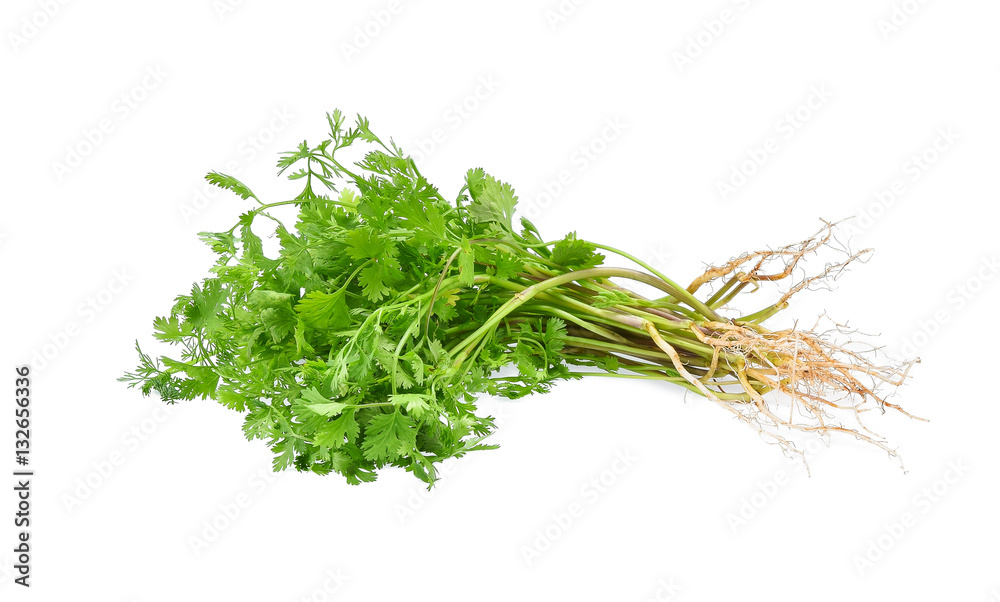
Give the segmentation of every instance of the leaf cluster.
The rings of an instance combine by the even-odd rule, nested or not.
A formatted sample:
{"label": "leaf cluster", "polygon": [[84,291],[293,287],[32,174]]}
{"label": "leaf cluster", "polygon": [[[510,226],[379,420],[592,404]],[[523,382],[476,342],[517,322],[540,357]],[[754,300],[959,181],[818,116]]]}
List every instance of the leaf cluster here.
{"label": "leaf cluster", "polygon": [[[374,480],[380,468],[398,465],[429,484],[435,482],[437,462],[491,446],[482,442],[495,428],[493,417],[477,414],[475,400],[480,393],[516,397],[548,389],[553,381],[571,377],[564,355],[566,321],[548,314],[524,315],[504,321],[469,348],[456,346],[535,279],[533,270],[562,270],[598,265],[603,257],[573,235],[550,248],[531,249],[541,241],[530,222],[513,223],[517,199],[512,187],[477,169],[470,170],[457,199],[450,203],[422,176],[413,160],[392,142],[384,143],[360,116],[349,129],[340,111],[328,115],[329,136],[316,146],[304,142],[278,160],[279,171],[304,185],[295,198],[266,205],[240,180],[213,171],[206,180],[260,205],[244,213],[232,230],[199,235],[218,256],[210,275],[176,298],[168,315],[154,319],[154,338],[177,348],[177,353],[154,359],[140,350],[140,365],[121,379],[168,402],[201,398],[214,400],[243,415],[246,437],[264,440],[274,453],[274,467],[340,474],[353,484]],[[260,236],[261,218],[269,219],[281,248],[276,257],[265,256]],[[294,228],[288,228],[272,214],[279,205],[295,205],[299,211]],[[348,167],[340,161],[347,148],[363,156]]]}

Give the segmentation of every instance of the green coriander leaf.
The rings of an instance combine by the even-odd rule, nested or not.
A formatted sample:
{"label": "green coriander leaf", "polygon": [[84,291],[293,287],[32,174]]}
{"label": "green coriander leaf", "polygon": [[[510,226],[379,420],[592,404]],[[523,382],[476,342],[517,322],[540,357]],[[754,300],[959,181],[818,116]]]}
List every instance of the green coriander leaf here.
{"label": "green coriander leaf", "polygon": [[203,329],[209,331],[218,329],[224,322],[225,309],[224,304],[228,293],[220,279],[208,279],[201,285],[197,284],[193,286],[191,294],[192,304],[187,306],[185,317],[195,329]]}
{"label": "green coriander leaf", "polygon": [[206,175],[205,179],[210,183],[221,188],[230,190],[235,193],[244,200],[251,197],[259,200],[247,186],[234,177],[213,171]]}
{"label": "green coriander leaf", "polygon": [[463,237],[460,251],[458,257],[458,261],[460,277],[460,282],[463,286],[470,287],[474,285],[475,269],[474,259],[472,249],[468,239]]}
{"label": "green coriander leaf", "polygon": [[303,390],[300,395],[304,399],[313,403],[304,405],[306,408],[319,415],[330,417],[340,414],[349,406],[344,403],[331,401],[319,392],[314,386]]}
{"label": "green coriander leaf", "polygon": [[356,260],[362,260],[375,259],[386,255],[389,251],[389,241],[379,236],[377,232],[370,228],[360,228],[346,233],[346,240],[350,257]]}
{"label": "green coriander leaf", "polygon": [[247,414],[244,422],[243,429],[246,436],[249,440],[258,439],[264,439],[270,435],[274,427],[274,417],[270,408],[260,408]]}
{"label": "green coriander leaf", "polygon": [[296,355],[299,357],[306,355],[311,355],[315,353],[315,350],[308,340],[308,335],[310,328],[300,316],[294,329],[294,337],[296,344]]}
{"label": "green coriander leaf", "polygon": [[513,279],[518,273],[524,269],[525,262],[517,256],[513,254],[501,251],[496,252],[496,263],[495,267],[496,271],[496,277],[505,280]]}
{"label": "green coriander leaf", "polygon": [[245,412],[247,405],[247,398],[244,396],[232,391],[224,389],[220,389],[218,392],[218,399],[221,404],[230,409],[240,412]]}
{"label": "green coriander leaf", "polygon": [[426,413],[430,411],[430,402],[434,402],[434,397],[426,394],[400,394],[390,395],[389,399],[392,404],[397,407],[402,407],[406,409],[408,415],[418,418],[422,418]]}
{"label": "green coriander leaf", "polygon": [[301,444],[299,439],[293,438],[283,438],[270,447],[275,456],[272,463],[273,470],[278,471],[283,470],[293,465],[297,453]]}
{"label": "green coriander leaf", "polygon": [[159,340],[171,343],[178,343],[182,341],[186,335],[190,334],[190,329],[185,328],[179,321],[175,315],[169,318],[159,317],[154,320],[154,337]]}
{"label": "green coriander leaf", "polygon": [[381,141],[372,133],[368,119],[358,116],[357,123],[357,128],[360,133],[360,137],[367,141],[376,143]]}
{"label": "green coriander leaf", "polygon": [[360,432],[360,428],[355,418],[356,409],[348,408],[342,414],[332,421],[328,422],[316,432],[314,440],[315,444],[325,447],[338,448],[342,447],[345,443],[353,443],[357,438]]}
{"label": "green coriander leaf", "polygon": [[358,279],[359,284],[363,287],[363,293],[369,299],[376,302],[389,295],[391,291],[391,277],[387,270],[386,266],[378,264],[373,264],[364,268],[360,273]]}
{"label": "green coriander leaf", "polygon": [[236,237],[230,232],[200,232],[199,237],[217,254],[225,256],[231,256],[236,254]]}
{"label": "green coriander leaf", "polygon": [[299,322],[298,318],[292,310],[286,307],[264,309],[260,313],[260,320],[269,332],[274,343],[280,343],[290,335],[293,334]]}
{"label": "green coriander leaf", "polygon": [[517,202],[517,197],[509,184],[501,182],[488,175],[480,180],[477,174],[474,185],[470,185],[470,192],[474,201],[469,205],[470,216],[477,222],[494,222],[499,224],[507,230],[512,232],[512,220]]}
{"label": "green coriander leaf", "polygon": [[349,213],[357,213],[358,198],[354,191],[345,188],[341,192],[338,201],[343,205],[345,210]]}
{"label": "green coriander leaf", "polygon": [[246,213],[240,216],[240,241],[243,247],[244,257],[251,259],[251,260],[262,255],[263,248],[261,239],[252,231],[251,227],[254,215],[250,213]]}
{"label": "green coriander leaf", "polygon": [[282,246],[281,256],[286,266],[290,268],[294,271],[306,275],[311,274],[313,270],[313,264],[309,246],[305,239],[296,236],[288,232],[284,227],[279,225],[276,231]]}
{"label": "green coriander leaf", "polygon": [[365,428],[365,437],[362,447],[366,459],[374,461],[391,461],[397,458],[407,450],[412,448],[416,441],[416,426],[413,420],[398,410],[391,413],[375,416],[368,422]]}
{"label": "green coriander leaf", "polygon": [[558,265],[575,270],[593,268],[603,263],[604,256],[596,252],[596,247],[591,243],[576,238],[576,232],[572,232],[554,246],[551,255],[551,260]]}
{"label": "green coriander leaf", "polygon": [[550,358],[556,358],[565,345],[565,340],[567,335],[566,322],[559,318],[549,318],[545,324],[545,330],[542,339]]}
{"label": "green coriander leaf", "polygon": [[294,310],[306,324],[313,328],[323,330],[338,330],[347,327],[351,322],[350,316],[345,294],[347,288],[343,288],[332,293],[328,293],[320,291],[313,291],[307,294],[294,306]]}
{"label": "green coriander leaf", "polygon": [[265,289],[256,289],[249,294],[248,299],[251,306],[259,310],[271,308],[273,309],[284,308],[291,308],[292,301],[295,297],[294,295]]}

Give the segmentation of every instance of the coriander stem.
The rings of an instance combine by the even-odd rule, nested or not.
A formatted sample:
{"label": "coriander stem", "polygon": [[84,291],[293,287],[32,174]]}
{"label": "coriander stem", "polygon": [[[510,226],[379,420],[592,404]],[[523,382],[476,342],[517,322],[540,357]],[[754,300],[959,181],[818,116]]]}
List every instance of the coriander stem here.
{"label": "coriander stem", "polygon": [[[688,305],[697,310],[704,316],[714,320],[725,321],[722,317],[718,316],[714,311],[696,298],[684,288],[679,285],[650,265],[628,253],[610,246],[595,243],[591,243],[597,248],[612,252],[632,261],[647,270],[669,286],[669,289],[653,284],[653,286],[670,294],[677,299],[684,300]],[[650,282],[643,280],[638,280],[650,284]]]}

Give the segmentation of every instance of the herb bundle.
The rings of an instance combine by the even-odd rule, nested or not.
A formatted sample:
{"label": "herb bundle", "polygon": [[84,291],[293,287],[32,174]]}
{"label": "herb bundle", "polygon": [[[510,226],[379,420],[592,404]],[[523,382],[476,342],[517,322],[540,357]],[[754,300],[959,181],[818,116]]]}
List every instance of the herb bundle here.
{"label": "herb bundle", "polygon": [[[265,203],[236,178],[212,172],[206,179],[256,203],[229,231],[200,234],[218,256],[210,276],[176,299],[169,315],[154,319],[155,338],[180,348],[176,357],[153,358],[139,349],[140,366],[120,379],[169,403],[206,397],[246,415],[243,430],[249,439],[264,439],[275,454],[274,468],[340,474],[353,484],[372,481],[383,466],[399,466],[433,485],[438,461],[494,446],[483,442],[495,428],[493,418],[475,413],[478,393],[514,398],[548,390],[556,380],[605,376],[667,381],[711,400],[791,453],[799,448],[784,435],[795,430],[822,436],[839,431],[896,453],[860,422],[861,412],[871,408],[900,410],[879,389],[903,383],[910,363],[876,364],[870,352],[836,344],[832,334],[792,329],[772,331],[762,325],[801,290],[836,277],[846,266],[868,254],[847,252],[813,276],[797,276],[800,259],[835,246],[834,223],[802,243],[745,255],[708,270],[685,288],[627,252],[577,238],[575,234],[547,241],[527,219],[513,220],[517,201],[513,188],[476,168],[469,171],[454,203],[445,199],[395,143],[384,144],[362,117],[348,128],[340,111],[328,115],[329,137],[314,147],[304,143],[280,158],[277,166],[304,187],[294,199]],[[795,281],[777,302],[751,313],[734,315],[733,303],[761,285],[789,278]],[[281,249],[276,258],[266,256],[259,233],[262,218],[274,222]],[[291,231],[272,214],[281,205],[296,205],[299,218]],[[632,281],[659,291],[649,299],[621,285]],[[604,252],[630,260],[634,268],[607,267]],[[858,427],[846,427],[837,415],[854,416]],[[360,148],[363,156],[352,163],[343,156]]]}

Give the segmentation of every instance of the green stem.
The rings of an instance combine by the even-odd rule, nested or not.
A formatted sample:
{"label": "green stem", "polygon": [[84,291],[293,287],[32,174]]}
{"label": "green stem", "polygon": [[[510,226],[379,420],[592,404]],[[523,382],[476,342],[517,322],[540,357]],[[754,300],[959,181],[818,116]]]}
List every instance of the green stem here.
{"label": "green stem", "polygon": [[726,284],[713,294],[706,302],[706,304],[716,310],[720,305],[718,302],[738,281],[739,275],[735,275],[726,282]]}
{"label": "green stem", "polygon": [[706,317],[718,321],[724,321],[724,319],[682,287],[647,263],[619,249],[605,245],[591,243],[597,248],[615,253],[625,258],[630,260],[647,270],[669,286],[669,289],[654,285],[661,290],[668,293],[677,299],[683,301]]}
{"label": "green stem", "polygon": [[536,310],[557,317],[574,324],[604,338],[620,343],[628,343],[628,340],[616,333],[579,317],[572,313],[552,305],[537,303],[531,303],[524,306],[525,309]]}
{"label": "green stem", "polygon": [[750,323],[758,323],[764,321],[779,312],[788,307],[788,302],[782,302],[770,306],[759,311],[740,318],[736,323],[741,323],[745,322]]}
{"label": "green stem", "polygon": [[[604,267],[606,268],[592,268],[568,272],[534,284],[519,292],[496,311],[482,326],[449,351],[456,357],[453,368],[457,370],[464,362],[469,352],[469,347],[494,329],[502,319],[537,294],[569,282],[591,278],[623,277],[646,283],[669,292],[674,288],[651,275],[629,269]],[[626,325],[641,328],[643,320],[633,317],[622,317],[621,322]]]}

